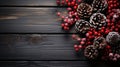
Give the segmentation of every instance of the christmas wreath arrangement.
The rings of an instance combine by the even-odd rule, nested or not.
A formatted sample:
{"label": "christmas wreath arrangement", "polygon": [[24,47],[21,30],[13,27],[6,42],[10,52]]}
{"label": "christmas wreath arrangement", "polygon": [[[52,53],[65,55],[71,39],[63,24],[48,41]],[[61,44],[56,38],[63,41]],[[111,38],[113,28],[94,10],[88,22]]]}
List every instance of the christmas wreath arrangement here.
{"label": "christmas wreath arrangement", "polygon": [[118,0],[56,0],[56,3],[60,6],[66,6],[67,8],[68,15],[67,16],[61,15],[61,12],[57,12],[57,15],[62,18],[62,22],[63,22],[61,25],[64,30],[68,31],[74,24],[74,28],[77,34],[73,34],[72,37],[74,39],[78,41],[80,43],[74,45],[74,48],[76,52],[80,51],[82,48],[84,51],[84,56],[88,58],[89,59],[94,59],[101,58],[103,60],[109,60],[116,61],[120,60],[120,1]]}

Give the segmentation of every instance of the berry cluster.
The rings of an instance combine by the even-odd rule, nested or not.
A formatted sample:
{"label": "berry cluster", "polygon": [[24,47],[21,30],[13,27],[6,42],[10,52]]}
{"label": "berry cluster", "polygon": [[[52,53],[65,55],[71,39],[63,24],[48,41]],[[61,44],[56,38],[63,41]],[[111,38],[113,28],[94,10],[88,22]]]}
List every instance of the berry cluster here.
{"label": "berry cluster", "polygon": [[[120,4],[119,0],[93,0],[91,4],[90,5],[87,1],[77,0],[58,0],[56,1],[59,6],[67,6],[68,16],[62,16],[60,12],[57,12],[57,15],[62,18],[63,22],[61,25],[64,30],[69,30],[71,26],[73,26],[75,23],[75,30],[77,31],[78,35],[73,34],[72,37],[74,39],[78,41],[80,43],[74,45],[75,50],[77,53],[80,49],[84,49],[84,54],[87,58],[92,59],[100,58],[104,60],[111,60],[115,61],[120,60],[120,30],[119,32],[120,26]],[[81,36],[82,34],[82,38]]]}
{"label": "berry cluster", "polygon": [[77,12],[78,4],[82,1],[80,0],[58,0],[56,1],[59,6],[67,6],[68,8],[67,7],[68,12],[68,16],[64,17],[66,16],[61,15],[61,13],[59,12],[57,12],[57,15],[62,18],[63,22],[61,25],[64,30],[69,30],[71,26],[75,24],[78,19],[79,21],[79,17]]}

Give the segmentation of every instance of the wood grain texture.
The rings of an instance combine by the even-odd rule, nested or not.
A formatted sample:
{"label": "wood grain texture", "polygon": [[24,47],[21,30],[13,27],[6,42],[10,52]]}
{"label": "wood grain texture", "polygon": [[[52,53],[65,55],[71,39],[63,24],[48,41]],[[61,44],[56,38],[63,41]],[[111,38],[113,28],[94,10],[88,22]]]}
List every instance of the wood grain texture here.
{"label": "wood grain texture", "polygon": [[[59,6],[56,4],[56,0],[1,0],[0,2],[0,6]],[[94,1],[92,0],[80,0],[89,4],[90,4]],[[77,1],[78,0],[76,0],[76,1]]]}
{"label": "wood grain texture", "polygon": [[21,6],[56,6],[56,0],[0,0],[0,6],[18,6],[16,5]]}
{"label": "wood grain texture", "polygon": [[83,55],[82,51],[78,54],[74,51],[73,44],[78,43],[72,39],[71,37],[72,36],[67,34],[62,35],[61,33],[61,35],[57,34],[48,34],[50,35],[44,34],[23,34],[25,35],[17,34],[10,34],[4,35],[6,34],[1,34],[0,37],[0,60],[86,60],[84,56]]}
{"label": "wood grain texture", "polygon": [[[62,30],[60,25],[61,23],[61,19],[58,17],[57,17],[55,13],[58,11],[62,11],[64,15],[66,12],[64,7],[62,8],[56,7],[56,0],[0,0],[0,63],[0,67],[113,67],[117,65],[119,67],[120,67],[120,64],[115,62],[116,63],[113,63],[98,61],[93,62],[89,61],[84,57],[82,52],[77,53],[74,51],[73,44],[77,43],[76,41],[72,40],[71,35],[71,33],[75,33],[74,28],[74,27],[68,32],[66,32]],[[32,33],[30,34],[7,34],[9,33]],[[91,0],[84,0],[90,2],[91,4]],[[33,33],[42,33],[40,34],[31,34]],[[6,34],[1,34],[2,33],[8,33]]]}
{"label": "wood grain texture", "polygon": [[97,62],[83,61],[0,61],[0,67],[115,67],[113,66],[118,67],[120,66],[119,63],[115,62],[108,62],[110,63],[106,62],[104,62],[100,63],[102,62]]}
{"label": "wood grain texture", "polygon": [[[56,17],[56,12],[58,11],[62,11],[64,15],[65,14],[66,14],[65,8],[54,8],[56,7],[50,8],[41,8],[43,7],[39,8],[25,7],[0,7],[0,33],[65,33],[67,32],[63,31],[61,27],[61,22],[62,22],[60,18],[57,15]],[[71,30],[68,32],[66,33],[71,33],[76,32],[73,30]]]}
{"label": "wood grain texture", "polygon": [[[0,62],[0,66],[3,67],[79,67],[77,66],[82,67],[88,67],[87,63],[85,62],[87,61],[13,61],[3,62],[4,61]],[[83,65],[77,65],[79,64],[85,64]]]}

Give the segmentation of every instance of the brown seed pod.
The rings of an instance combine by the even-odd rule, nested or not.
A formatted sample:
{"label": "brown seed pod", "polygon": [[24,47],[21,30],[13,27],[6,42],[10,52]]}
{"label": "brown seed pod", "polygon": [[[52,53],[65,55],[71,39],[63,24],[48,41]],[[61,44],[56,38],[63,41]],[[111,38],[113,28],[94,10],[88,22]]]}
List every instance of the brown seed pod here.
{"label": "brown seed pod", "polygon": [[89,4],[85,3],[81,3],[78,5],[77,12],[79,16],[79,17],[83,19],[84,18],[89,18],[91,16],[92,12],[92,8]]}
{"label": "brown seed pod", "polygon": [[85,33],[90,29],[90,25],[89,22],[81,19],[82,20],[78,20],[75,25],[75,30],[80,33]]}
{"label": "brown seed pod", "polygon": [[106,41],[111,44],[118,45],[116,44],[120,44],[120,35],[116,32],[109,32],[107,36],[106,37]]}
{"label": "brown seed pod", "polygon": [[102,29],[100,28],[106,25],[106,16],[104,14],[98,13],[94,13],[90,18],[90,22],[91,26],[97,29]]}
{"label": "brown seed pod", "polygon": [[95,38],[93,44],[96,48],[101,49],[102,49],[107,45],[106,41],[104,37],[97,37],[99,38]]}
{"label": "brown seed pod", "polygon": [[94,0],[92,4],[93,10],[95,12],[100,12],[104,11],[107,7],[108,5],[106,0]]}
{"label": "brown seed pod", "polygon": [[84,55],[88,58],[90,59],[94,59],[98,57],[98,52],[97,48],[93,45],[90,45],[86,47],[84,51]]}

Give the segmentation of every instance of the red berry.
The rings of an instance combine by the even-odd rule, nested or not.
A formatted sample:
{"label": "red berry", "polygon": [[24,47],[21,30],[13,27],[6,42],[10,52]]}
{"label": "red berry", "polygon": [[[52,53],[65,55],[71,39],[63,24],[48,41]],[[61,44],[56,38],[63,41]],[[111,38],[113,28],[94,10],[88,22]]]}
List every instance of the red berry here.
{"label": "red berry", "polygon": [[59,5],[60,5],[60,1],[58,0],[55,2]]}
{"label": "red berry", "polygon": [[62,16],[60,17],[63,19],[66,17]]}
{"label": "red berry", "polygon": [[110,7],[113,8],[113,4],[111,4]]}
{"label": "red berry", "polygon": [[112,2],[116,4],[118,2],[115,0]]}
{"label": "red berry", "polygon": [[92,32],[89,32],[89,35],[92,35]]}
{"label": "red berry", "polygon": [[66,1],[62,0],[62,5],[66,4],[65,3],[65,2]]}
{"label": "red berry", "polygon": [[100,32],[103,33],[104,33],[104,30],[102,28]]}
{"label": "red berry", "polygon": [[114,30],[118,32],[119,29],[118,28],[114,28],[116,29]]}
{"label": "red berry", "polygon": [[89,45],[92,43],[90,41],[86,43]]}
{"label": "red berry", "polygon": [[81,46],[82,45],[86,43],[83,41],[80,42]]}
{"label": "red berry", "polygon": [[74,6],[75,4],[74,0],[73,2],[72,0],[71,5]]}
{"label": "red berry", "polygon": [[68,23],[65,23],[66,28],[68,25]]}
{"label": "red berry", "polygon": [[108,49],[112,48],[108,45],[105,47]]}
{"label": "red berry", "polygon": [[112,57],[113,57],[113,53],[109,53],[109,56]]}
{"label": "red berry", "polygon": [[114,26],[110,27],[113,29],[116,27]]}
{"label": "red berry", "polygon": [[75,33],[74,35],[73,33],[72,38],[75,39],[76,37]]}
{"label": "red berry", "polygon": [[107,19],[107,22],[110,23],[110,19]]}
{"label": "red berry", "polygon": [[106,29],[105,34],[108,34],[109,32],[110,31]]}
{"label": "red berry", "polygon": [[108,10],[108,13],[111,13],[111,10]]}
{"label": "red berry", "polygon": [[71,5],[69,1],[68,4],[69,7]]}
{"label": "red berry", "polygon": [[78,44],[77,46],[75,43],[74,48],[78,48]]}
{"label": "red berry", "polygon": [[90,36],[89,35],[89,33],[86,33],[86,37]]}
{"label": "red berry", "polygon": [[79,48],[75,48],[75,51],[78,52],[79,50]]}
{"label": "red berry", "polygon": [[74,6],[75,11],[77,8],[77,6]]}
{"label": "red berry", "polygon": [[82,0],[78,0],[78,3],[82,2],[80,1]]}
{"label": "red berry", "polygon": [[64,26],[64,30],[69,30],[69,27]]}
{"label": "red berry", "polygon": [[57,14],[59,17],[61,13],[59,12],[57,12]]}
{"label": "red berry", "polygon": [[107,25],[109,28],[111,24],[109,23]]}
{"label": "red berry", "polygon": [[115,57],[114,56],[113,61],[117,61],[117,58]]}
{"label": "red berry", "polygon": [[72,10],[69,6],[67,9],[68,11]]}
{"label": "red berry", "polygon": [[112,5],[115,7],[117,7],[117,4]]}
{"label": "red berry", "polygon": [[107,3],[111,4],[113,3],[113,2],[112,0]]}
{"label": "red berry", "polygon": [[96,35],[99,33],[95,32],[93,33]]}
{"label": "red berry", "polygon": [[66,0],[67,4],[69,0]]}
{"label": "red berry", "polygon": [[78,41],[81,41],[81,38],[77,38]]}
{"label": "red berry", "polygon": [[86,38],[82,38],[82,41],[86,41]]}
{"label": "red berry", "polygon": [[101,36],[100,32],[99,34],[98,32],[98,36]]}
{"label": "red berry", "polygon": [[65,26],[62,22],[61,26],[64,27]]}
{"label": "red berry", "polygon": [[81,49],[82,47],[82,45],[79,45],[78,48]]}

